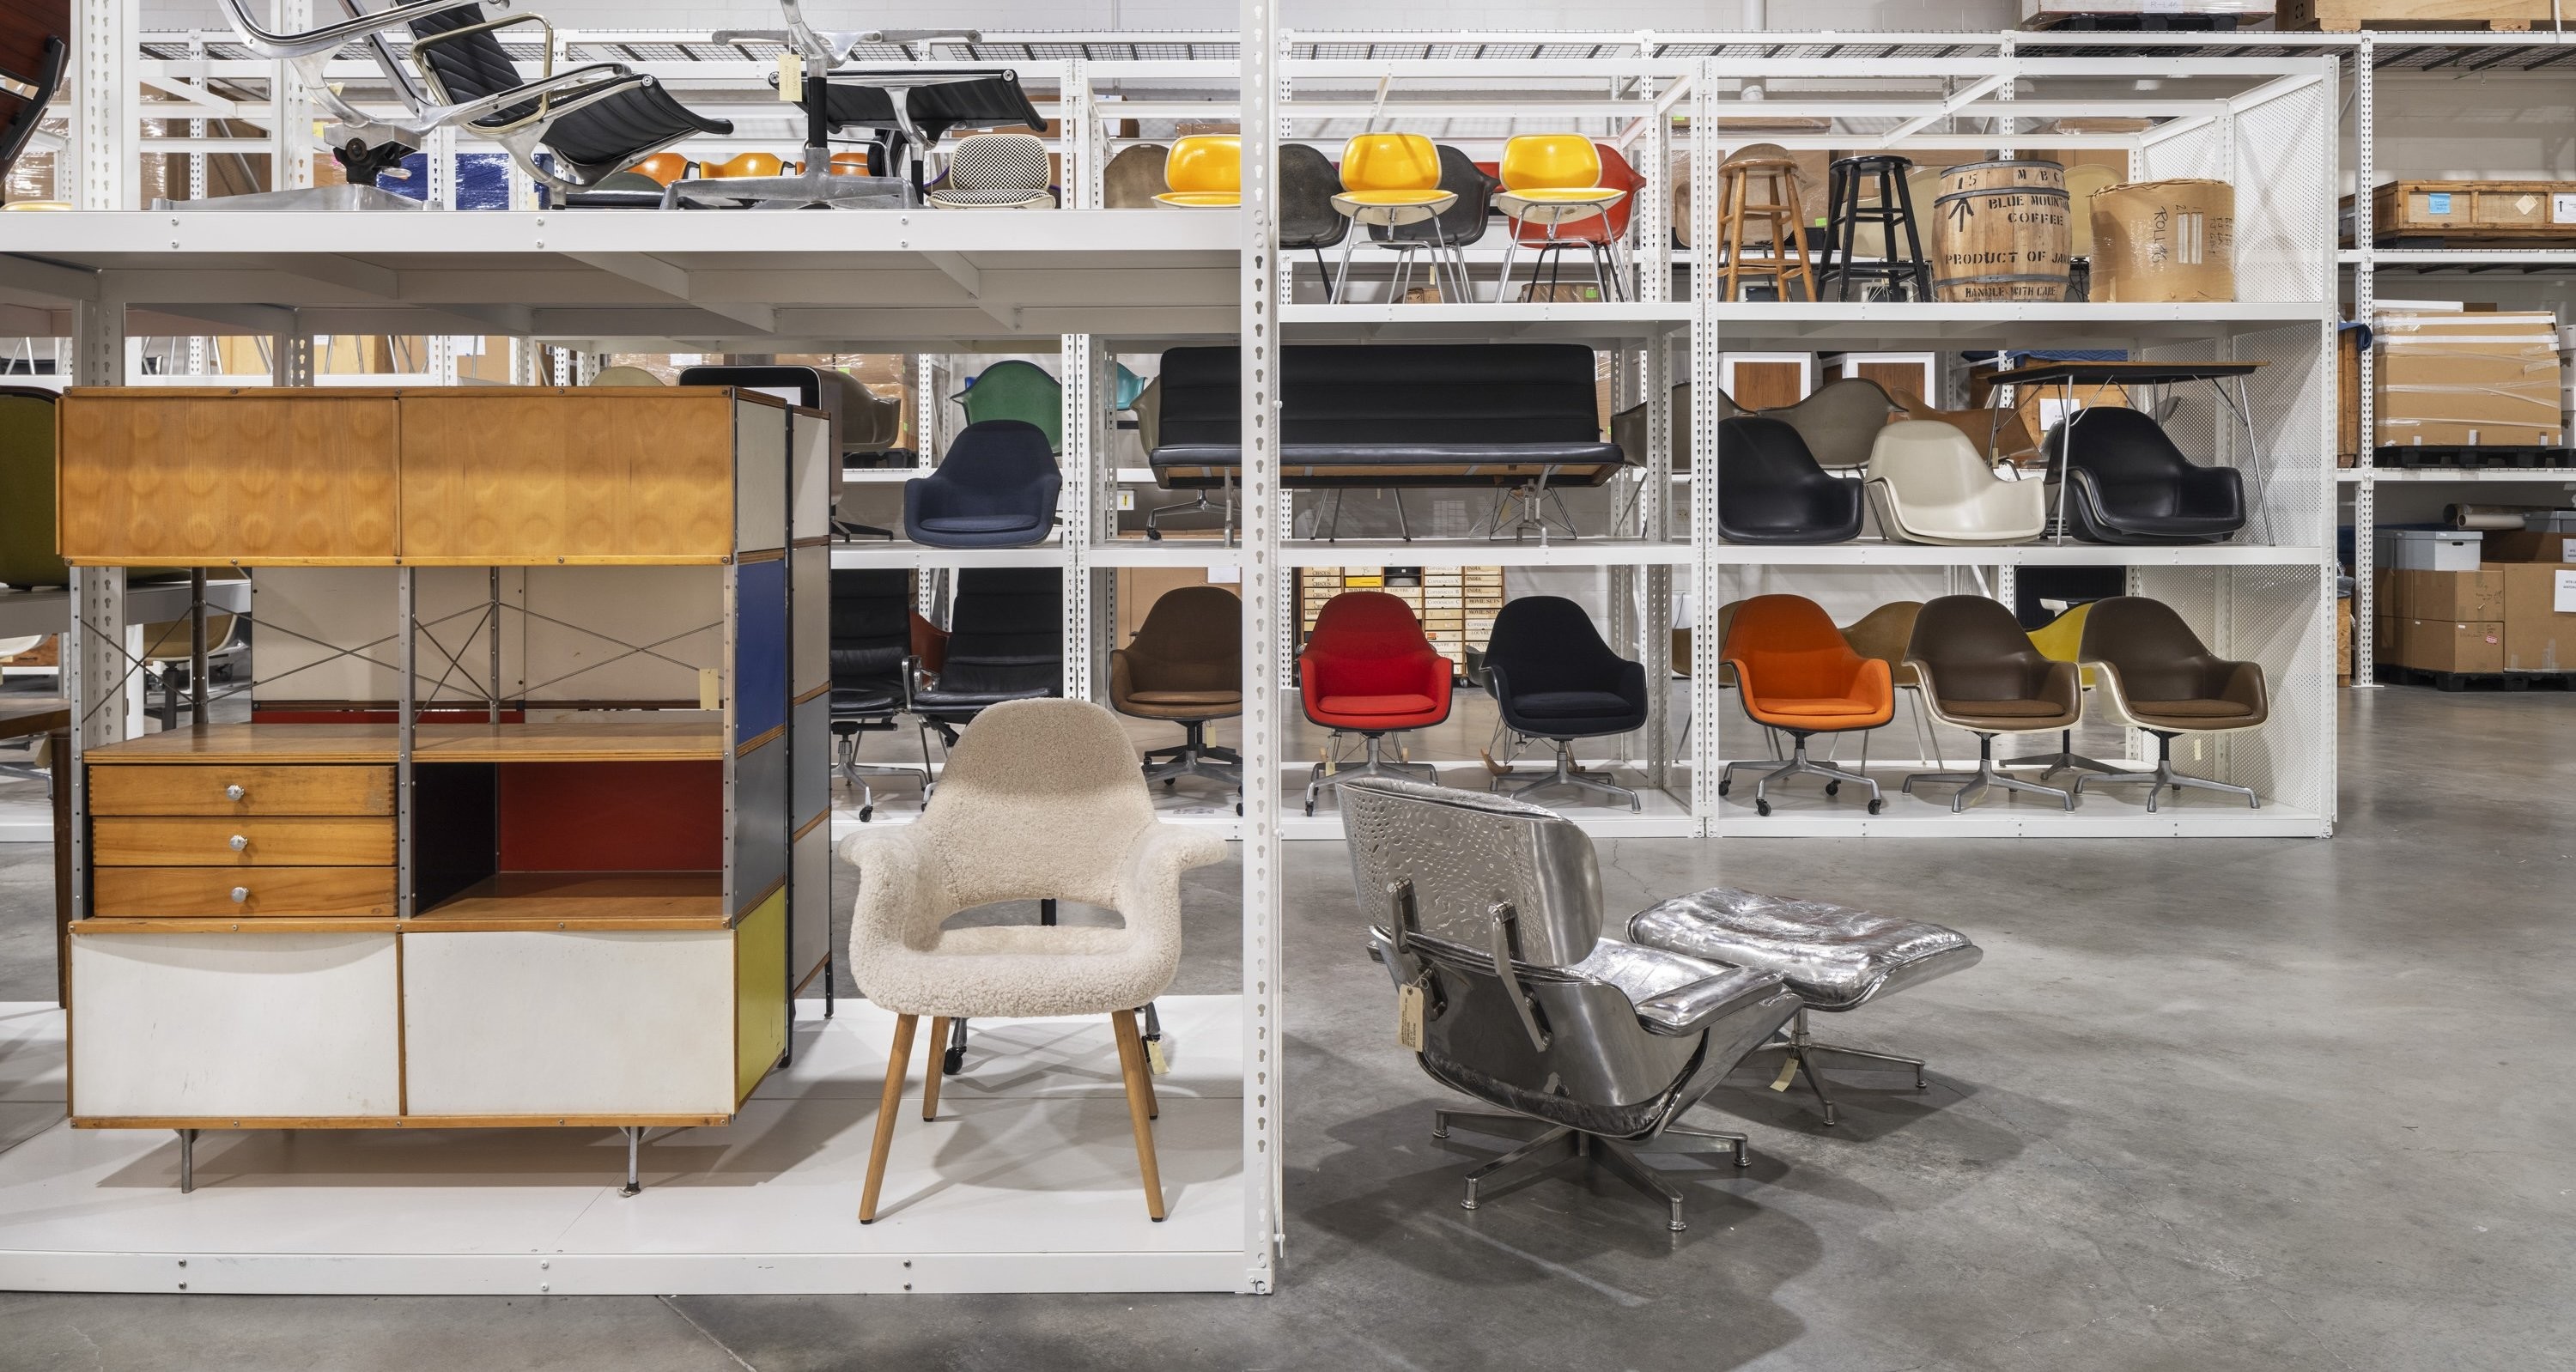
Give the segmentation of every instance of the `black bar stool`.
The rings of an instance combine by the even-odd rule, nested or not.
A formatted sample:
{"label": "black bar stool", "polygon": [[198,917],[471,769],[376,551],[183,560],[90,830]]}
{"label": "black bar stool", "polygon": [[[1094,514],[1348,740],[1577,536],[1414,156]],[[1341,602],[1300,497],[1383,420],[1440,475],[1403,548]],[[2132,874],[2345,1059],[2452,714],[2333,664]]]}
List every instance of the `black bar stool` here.
{"label": "black bar stool", "polygon": [[[1884,282],[1885,299],[1933,300],[1929,268],[1923,252],[1906,178],[1913,164],[1902,156],[1879,154],[1836,159],[1829,168],[1827,261],[1823,269],[1834,300],[1849,301],[1854,282]],[[1865,223],[1878,225],[1883,235],[1878,261],[1856,260],[1857,227]],[[1874,182],[1875,204],[1863,204],[1863,185]],[[1871,293],[1864,283],[1863,299]]]}

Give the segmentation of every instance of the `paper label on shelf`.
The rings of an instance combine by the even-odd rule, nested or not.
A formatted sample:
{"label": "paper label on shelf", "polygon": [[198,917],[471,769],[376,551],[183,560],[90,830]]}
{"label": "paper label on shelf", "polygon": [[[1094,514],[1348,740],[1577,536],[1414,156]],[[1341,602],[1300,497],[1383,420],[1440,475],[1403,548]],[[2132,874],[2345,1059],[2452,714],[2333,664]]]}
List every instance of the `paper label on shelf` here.
{"label": "paper label on shelf", "polygon": [[701,667],[698,674],[699,708],[703,710],[716,710],[721,708],[721,679],[719,669],[712,667]]}
{"label": "paper label on shelf", "polygon": [[[2560,571],[2554,575],[2553,610],[2558,613],[2576,613],[2576,572]],[[2576,543],[2576,539],[2569,542]]]}
{"label": "paper label on shelf", "polygon": [[2452,194],[2448,192],[2429,192],[2427,196],[2427,214],[2446,215],[2452,213]]}
{"label": "paper label on shelf", "polygon": [[2576,193],[2553,193],[2551,199],[2551,223],[2556,224],[2576,224]]}
{"label": "paper label on shelf", "polygon": [[780,54],[778,61],[778,99],[784,103],[798,103],[802,97],[802,60],[800,54],[791,51]]}
{"label": "paper label on shelf", "polygon": [[1206,568],[1207,581],[1212,584],[1239,584],[1242,579],[1240,567],[1220,566]]}

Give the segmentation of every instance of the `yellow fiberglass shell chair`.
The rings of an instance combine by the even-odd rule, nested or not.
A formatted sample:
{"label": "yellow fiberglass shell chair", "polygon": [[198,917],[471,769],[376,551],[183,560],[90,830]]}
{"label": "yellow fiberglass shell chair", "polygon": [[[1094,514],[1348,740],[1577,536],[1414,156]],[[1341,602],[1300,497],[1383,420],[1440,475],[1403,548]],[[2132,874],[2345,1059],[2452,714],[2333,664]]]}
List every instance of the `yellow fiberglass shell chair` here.
{"label": "yellow fiberglass shell chair", "polygon": [[[1557,247],[1558,231],[1564,225],[1598,217],[1607,219],[1609,208],[1626,198],[1628,191],[1602,184],[1604,168],[1599,151],[1588,137],[1578,134],[1519,135],[1508,140],[1497,168],[1503,189],[1495,196],[1495,207],[1513,223],[1496,300],[1507,299],[1510,277],[1523,226],[1544,228],[1546,243],[1539,251],[1542,259]],[[1604,300],[1614,298],[1615,272],[1603,272],[1599,255],[1595,255],[1596,283]],[[1608,241],[1595,244],[1586,245],[1613,252]]]}
{"label": "yellow fiberglass shell chair", "polygon": [[[2079,652],[2091,602],[2076,604],[2039,629],[2027,631],[2032,642],[2042,655],[2054,661],[2080,662]],[[2071,730],[2062,730],[2059,752],[2007,759],[2001,765],[2005,767],[2041,766],[2043,780],[2062,770],[2091,771],[2114,775],[2126,770],[2072,753]],[[2095,669],[2079,666],[2079,686],[2086,691],[2099,685]]]}
{"label": "yellow fiberglass shell chair", "polygon": [[1169,207],[1190,209],[1239,207],[1241,198],[1241,139],[1235,135],[1193,135],[1176,140],[1165,163],[1164,177],[1169,189],[1152,197],[1156,202]]}
{"label": "yellow fiberglass shell chair", "polygon": [[[1352,137],[1345,145],[1339,169],[1342,192],[1332,197],[1332,207],[1358,227],[1391,228],[1428,222],[1434,225],[1435,263],[1445,255],[1456,278],[1457,299],[1469,299],[1463,255],[1438,228],[1437,216],[1457,202],[1457,193],[1441,188],[1441,160],[1435,144],[1419,134],[1367,133]],[[1345,239],[1343,259],[1331,291],[1334,301],[1342,299],[1353,252],[1361,235],[1354,233]]]}

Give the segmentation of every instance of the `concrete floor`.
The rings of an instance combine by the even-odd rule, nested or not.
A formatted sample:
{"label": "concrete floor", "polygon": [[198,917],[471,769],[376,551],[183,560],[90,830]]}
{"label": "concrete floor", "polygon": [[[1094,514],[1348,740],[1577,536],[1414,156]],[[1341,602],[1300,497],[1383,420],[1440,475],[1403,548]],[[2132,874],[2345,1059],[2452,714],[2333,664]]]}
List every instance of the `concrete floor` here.
{"label": "concrete floor", "polygon": [[[2568,824],[2550,819],[2576,771],[2576,696],[2387,690],[2347,696],[2341,836],[2331,841],[1919,842],[1727,841],[1728,882],[1819,895],[1961,926],[1988,950],[1983,966],[1820,1027],[1847,1041],[1928,1055],[1935,1085],[1918,1096],[1900,1076],[1840,1075],[1845,1124],[1820,1131],[1807,1099],[1763,1090],[1768,1073],[1741,1073],[1697,1118],[1753,1134],[1755,1167],[1693,1183],[1694,1227],[1674,1237],[1616,1181],[1547,1180],[1464,1213],[1456,1183],[1472,1152],[1428,1138],[1435,1088],[1394,1044],[1385,977],[1366,960],[1339,845],[1291,844],[1289,1248],[1274,1297],[327,1299],[0,1295],[0,1368],[1046,1369],[1579,1367],[1586,1369],[2522,1369],[2576,1366],[2576,1119],[2565,1066],[2576,1050],[2564,972],[2576,950]],[[40,850],[0,848],[0,998],[49,992],[49,869]],[[1619,909],[1718,879],[1719,845],[1631,840],[1604,846],[1605,877]],[[1232,981],[1231,873],[1219,867],[1193,886],[1188,990]]]}

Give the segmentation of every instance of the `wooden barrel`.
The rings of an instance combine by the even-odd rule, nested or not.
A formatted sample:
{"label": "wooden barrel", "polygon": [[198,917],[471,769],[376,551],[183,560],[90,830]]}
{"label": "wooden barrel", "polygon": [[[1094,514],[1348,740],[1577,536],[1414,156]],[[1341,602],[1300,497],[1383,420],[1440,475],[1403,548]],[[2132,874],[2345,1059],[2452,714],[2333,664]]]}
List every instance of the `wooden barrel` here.
{"label": "wooden barrel", "polygon": [[2054,161],[2008,160],[1948,167],[1941,175],[1934,227],[1934,282],[1936,298],[1942,302],[2064,301],[2068,287],[2071,225],[2064,167]]}

